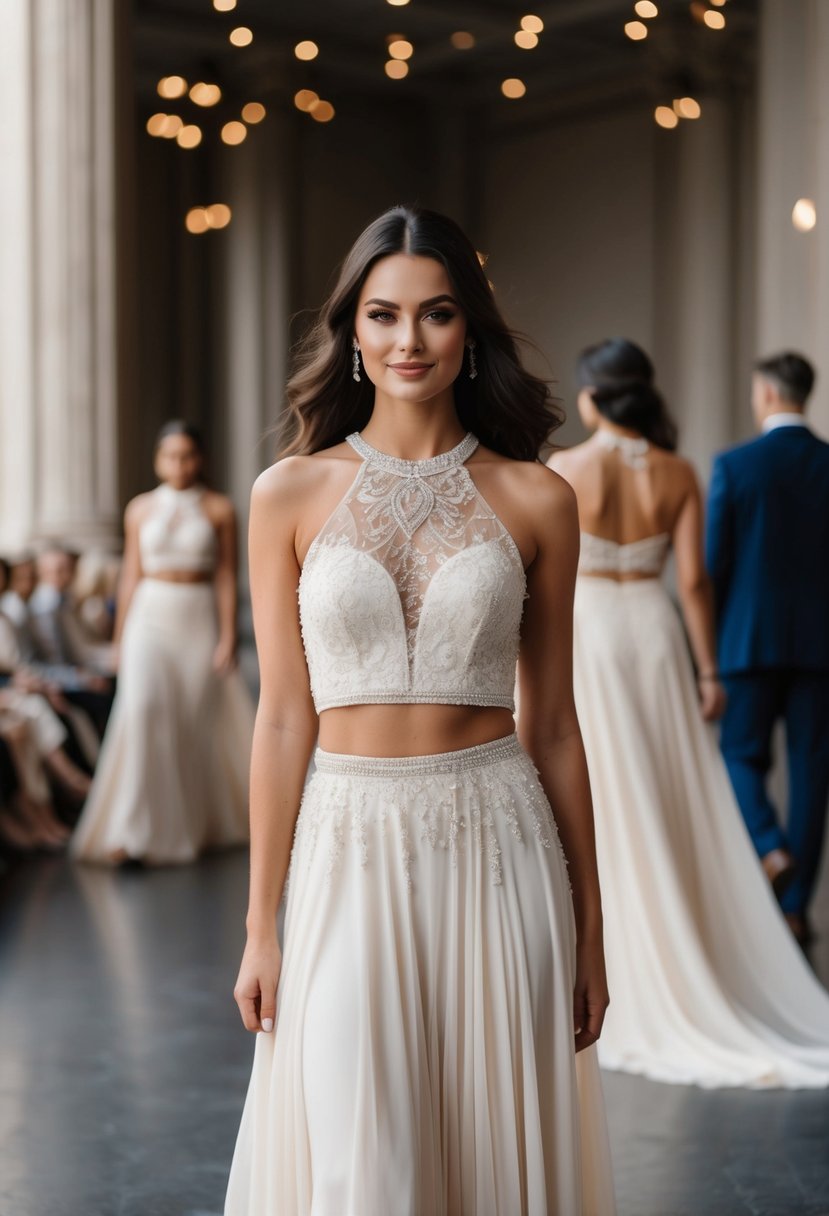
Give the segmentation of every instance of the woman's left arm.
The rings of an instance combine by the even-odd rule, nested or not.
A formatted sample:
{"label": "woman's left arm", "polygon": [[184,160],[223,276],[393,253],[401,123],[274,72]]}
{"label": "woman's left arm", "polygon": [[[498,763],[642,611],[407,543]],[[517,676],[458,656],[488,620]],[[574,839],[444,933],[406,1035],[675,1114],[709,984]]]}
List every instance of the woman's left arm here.
{"label": "woman's left arm", "polygon": [[573,693],[573,604],[579,545],[578,515],[574,491],[558,476],[548,471],[537,473],[539,493],[535,495],[537,554],[528,571],[529,596],[524,617],[519,662],[519,738],[537,768],[552,809],[567,860],[573,896],[577,941],[577,962],[574,995],[574,1019],[577,1052],[598,1040],[608,1002],[604,957],[602,915],[589,778]]}
{"label": "woman's left arm", "polygon": [[214,579],[219,625],[219,639],[214,655],[214,669],[221,674],[226,674],[235,667],[237,643],[237,610],[238,546],[236,514],[228,499],[219,499],[214,522],[218,540],[218,553]]}

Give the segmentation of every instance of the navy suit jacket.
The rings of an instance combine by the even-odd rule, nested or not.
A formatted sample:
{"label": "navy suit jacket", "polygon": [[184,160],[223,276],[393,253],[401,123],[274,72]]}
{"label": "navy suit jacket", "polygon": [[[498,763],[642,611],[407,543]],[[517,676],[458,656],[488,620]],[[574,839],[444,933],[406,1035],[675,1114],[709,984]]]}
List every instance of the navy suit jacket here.
{"label": "navy suit jacket", "polygon": [[804,426],[783,426],[722,453],[715,458],[709,494],[706,545],[707,565],[714,585],[718,627],[718,663],[723,675],[767,669],[829,670],[829,446]]}

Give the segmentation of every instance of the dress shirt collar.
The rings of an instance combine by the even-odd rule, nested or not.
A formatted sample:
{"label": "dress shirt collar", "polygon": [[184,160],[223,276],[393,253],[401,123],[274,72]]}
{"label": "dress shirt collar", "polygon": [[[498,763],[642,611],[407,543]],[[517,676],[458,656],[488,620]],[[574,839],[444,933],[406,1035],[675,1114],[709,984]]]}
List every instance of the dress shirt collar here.
{"label": "dress shirt collar", "polygon": [[762,433],[765,434],[773,430],[784,427],[808,427],[808,422],[802,413],[798,413],[786,411],[781,411],[770,415],[765,418],[762,424]]}

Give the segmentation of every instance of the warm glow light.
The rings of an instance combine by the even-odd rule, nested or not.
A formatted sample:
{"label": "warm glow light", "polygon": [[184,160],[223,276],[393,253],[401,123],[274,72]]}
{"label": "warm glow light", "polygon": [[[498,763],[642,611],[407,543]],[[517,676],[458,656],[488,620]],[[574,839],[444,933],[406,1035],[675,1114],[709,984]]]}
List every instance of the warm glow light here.
{"label": "warm glow light", "polygon": [[816,226],[817,218],[816,205],[811,199],[802,198],[797,200],[792,211],[792,221],[794,228],[801,232],[809,232]]}
{"label": "warm glow light", "polygon": [[726,20],[724,14],[718,11],[708,10],[703,17],[704,22],[709,28],[719,30],[725,28]]}
{"label": "warm glow light", "polygon": [[298,43],[293,50],[296,58],[303,61],[309,61],[315,59],[319,53],[319,49],[316,43],[310,40],[306,40]]}
{"label": "warm glow light", "polygon": [[160,112],[152,115],[148,120],[146,124],[146,129],[149,134],[154,137],[163,137],[165,129],[169,120],[169,115]]}
{"label": "warm glow light", "polygon": [[522,49],[534,49],[538,44],[539,40],[538,35],[532,32],[523,29],[515,32],[514,39],[516,45]]}
{"label": "warm glow light", "polygon": [[160,96],[166,99],[173,99],[182,97],[187,90],[187,81],[181,76],[174,75],[162,78],[158,83],[157,91]]}
{"label": "warm glow light", "polygon": [[192,86],[189,92],[190,99],[197,105],[204,107],[209,107],[218,103],[221,99],[221,90],[218,85],[201,82],[198,82]]}
{"label": "warm glow light", "polygon": [[666,106],[660,106],[655,109],[654,115],[655,120],[659,126],[667,129],[672,129],[678,126],[679,119],[673,108]]}
{"label": "warm glow light", "polygon": [[711,4],[717,7],[724,7],[726,0],[710,0]]}
{"label": "warm glow light", "polygon": [[387,0],[388,4],[395,7],[402,7],[408,4],[410,0]]}
{"label": "warm glow light", "polygon": [[296,108],[304,112],[310,112],[311,108],[319,102],[319,96],[315,91],[307,89],[301,89],[294,95],[294,103]]}
{"label": "warm glow light", "polygon": [[637,16],[647,19],[653,18],[658,15],[658,6],[651,0],[638,0],[634,7]]}
{"label": "warm glow light", "polygon": [[527,15],[521,18],[520,25],[522,29],[528,32],[539,34],[544,31],[544,22],[540,17],[533,15]]}
{"label": "warm glow light", "polygon": [[640,21],[632,21],[625,24],[624,31],[627,37],[632,40],[636,41],[645,39],[648,35],[648,28]]}
{"label": "warm glow light", "polygon": [[691,97],[683,97],[673,101],[673,109],[677,116],[684,119],[695,120],[699,118],[701,114],[701,107],[698,101]]}
{"label": "warm glow light", "polygon": [[398,39],[389,44],[388,51],[391,58],[401,60],[408,60],[413,55],[414,49],[413,44],[409,41],[405,39]]}
{"label": "warm glow light", "polygon": [[197,207],[188,210],[185,220],[185,225],[188,231],[193,234],[199,235],[204,233],[208,230],[209,226],[205,209],[201,207]]}
{"label": "warm glow light", "polygon": [[200,144],[202,140],[202,130],[196,125],[191,124],[182,126],[176,135],[176,139],[179,146],[186,149],[190,149],[194,148]]}
{"label": "warm glow light", "polygon": [[311,117],[317,122],[322,123],[326,123],[332,120],[335,115],[335,110],[333,105],[329,102],[321,99],[311,110]]}
{"label": "warm glow light", "polygon": [[260,102],[249,102],[243,108],[241,112],[242,117],[245,122],[252,125],[260,123],[266,117],[266,108]]}
{"label": "warm glow light", "polygon": [[390,79],[399,80],[404,78],[408,75],[409,69],[408,64],[404,61],[391,59],[385,63],[384,68],[386,74]]}
{"label": "warm glow light", "polygon": [[476,41],[474,35],[467,31],[456,31],[450,37],[451,44],[458,50],[468,50],[474,48]]}
{"label": "warm glow light", "polygon": [[213,0],[214,9],[219,12],[229,12],[236,8],[237,0]]}
{"label": "warm glow light", "polygon": [[168,139],[175,139],[184,126],[183,120],[177,115],[167,115],[165,121],[164,128],[161,132],[162,137]]}
{"label": "warm glow light", "polygon": [[229,40],[234,46],[243,47],[250,45],[253,40],[253,32],[247,27],[241,26],[233,29],[229,35]]}
{"label": "warm glow light", "polygon": [[504,97],[511,99],[517,99],[523,97],[526,92],[526,86],[522,80],[518,78],[506,78],[501,85],[501,90]]}
{"label": "warm glow light", "polygon": [[224,124],[221,130],[221,138],[224,143],[233,146],[241,144],[245,139],[247,135],[247,129],[243,123],[238,121],[231,121]]}
{"label": "warm glow light", "polygon": [[204,213],[207,226],[213,229],[220,229],[226,227],[230,222],[232,213],[230,207],[225,204],[218,203],[211,205],[204,209]]}

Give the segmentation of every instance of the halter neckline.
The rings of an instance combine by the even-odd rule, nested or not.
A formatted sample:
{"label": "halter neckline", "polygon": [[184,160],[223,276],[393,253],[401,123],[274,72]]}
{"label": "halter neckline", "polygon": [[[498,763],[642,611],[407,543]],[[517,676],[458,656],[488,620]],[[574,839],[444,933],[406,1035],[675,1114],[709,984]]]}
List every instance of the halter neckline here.
{"label": "halter neckline", "polygon": [[641,437],[636,438],[623,435],[604,429],[599,429],[596,433],[597,442],[607,450],[619,452],[623,462],[633,469],[641,469],[647,467],[646,455],[650,447],[649,441]]}
{"label": "halter neckline", "polygon": [[380,451],[363,438],[362,433],[354,432],[345,439],[359,455],[389,472],[408,477],[426,477],[465,463],[478,446],[478,439],[469,431],[455,447],[448,451],[423,460],[408,460]]}

